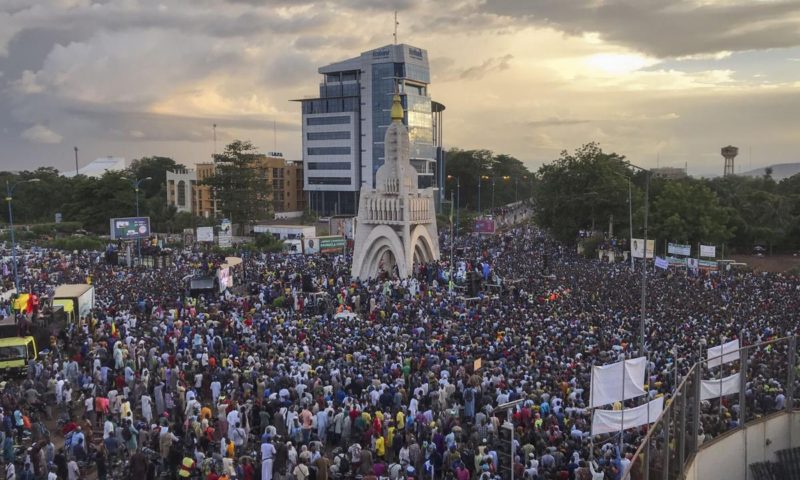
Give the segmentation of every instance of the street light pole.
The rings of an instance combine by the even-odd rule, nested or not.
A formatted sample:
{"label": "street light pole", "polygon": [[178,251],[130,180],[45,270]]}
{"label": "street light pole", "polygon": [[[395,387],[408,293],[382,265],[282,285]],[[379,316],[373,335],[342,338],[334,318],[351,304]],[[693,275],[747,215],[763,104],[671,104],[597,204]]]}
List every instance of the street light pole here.
{"label": "street light pole", "polygon": [[478,192],[477,211],[479,216],[480,216],[481,208],[481,190],[482,176],[479,175],[478,180]]}
{"label": "street light pole", "polygon": [[[135,201],[136,215],[138,218],[140,214],[139,207],[139,194],[140,186],[142,182],[148,180],[152,180],[152,177],[146,177],[139,179],[131,179],[126,177],[122,177],[131,182],[135,192]],[[137,238],[137,256],[141,266],[141,243],[140,238]]]}
{"label": "street light pole", "polygon": [[[456,202],[455,206],[456,210],[456,216],[455,235],[458,235],[459,231],[460,223],[459,219],[460,219],[459,215],[460,211],[460,178],[452,175],[447,175],[447,180],[456,180]],[[451,191],[451,202],[452,200],[452,189]]]}
{"label": "street light pole", "polygon": [[493,175],[492,180],[492,198],[491,205],[492,211],[494,211],[495,205],[495,178]]}
{"label": "street light pole", "polygon": [[647,278],[647,251],[648,229],[649,203],[649,193],[651,172],[648,170],[644,170],[646,177],[645,208],[644,225],[644,259],[642,271],[641,300],[640,340],[641,350],[642,355],[646,355],[645,342],[646,302]]}
{"label": "street light pole", "polygon": [[13,192],[18,185],[22,183],[32,183],[41,181],[37,178],[11,184],[6,180],[6,192],[7,194],[5,199],[8,203],[9,225],[11,234],[12,248],[12,263],[15,288],[15,292],[17,295],[20,293],[16,254],[15,232],[13,222],[13,215],[12,204]]}

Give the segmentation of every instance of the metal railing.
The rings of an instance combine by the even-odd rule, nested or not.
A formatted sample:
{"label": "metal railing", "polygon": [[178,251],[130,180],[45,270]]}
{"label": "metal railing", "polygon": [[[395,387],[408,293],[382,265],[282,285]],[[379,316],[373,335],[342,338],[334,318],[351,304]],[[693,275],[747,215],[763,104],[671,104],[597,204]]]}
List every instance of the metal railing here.
{"label": "metal railing", "polygon": [[[800,406],[800,399],[794,396],[800,394],[800,388],[796,388],[797,350],[797,336],[791,336],[748,345],[737,350],[740,359],[709,369],[705,358],[693,364],[675,389],[670,395],[661,416],[649,427],[632,460],[628,471],[630,480],[675,480],[683,478],[686,469],[702,444],[729,432],[744,428],[747,424],[770,414]],[[701,381],[722,378],[740,372],[740,392],[712,399],[701,400]],[[725,358],[733,353],[725,351]],[[746,457],[742,467],[747,468]]]}

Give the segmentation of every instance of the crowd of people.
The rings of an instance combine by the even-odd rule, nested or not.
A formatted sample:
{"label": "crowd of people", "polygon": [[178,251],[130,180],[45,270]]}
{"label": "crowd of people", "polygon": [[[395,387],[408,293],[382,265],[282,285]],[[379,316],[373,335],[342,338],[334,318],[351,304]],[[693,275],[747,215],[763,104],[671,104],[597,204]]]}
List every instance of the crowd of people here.
{"label": "crowd of people", "polygon": [[[129,478],[199,478],[205,480],[318,480],[357,478],[490,480],[515,470],[515,478],[552,480],[621,479],[648,427],[627,430],[624,434],[591,438],[591,410],[587,408],[591,367],[637,355],[641,274],[622,264],[609,264],[583,258],[530,224],[519,224],[493,236],[456,238],[457,259],[486,280],[477,298],[449,279],[449,260],[416,266],[412,278],[351,279],[349,255],[246,255],[235,288],[191,298],[185,278],[221,263],[219,256],[196,249],[173,254],[172,265],[159,270],[110,264],[101,252],[63,252],[30,248],[19,256],[20,289],[38,294],[44,306],[59,283],[90,283],[95,286],[95,309],[59,334],[20,379],[2,383],[2,460],[11,474],[28,479]],[[695,276],[658,271],[648,276],[647,338],[649,398],[670,394],[692,364],[706,353],[703,349],[737,337],[746,345],[795,333],[800,307],[800,279],[776,274],[707,274]],[[748,411],[754,416],[786,407],[786,349],[780,347],[757,349],[749,359],[756,374],[748,384]],[[702,442],[739,423],[738,396],[703,403]],[[510,460],[509,420],[514,432],[513,464]],[[0,304],[0,315],[14,315],[7,300]],[[442,251],[450,251],[445,234]]]}

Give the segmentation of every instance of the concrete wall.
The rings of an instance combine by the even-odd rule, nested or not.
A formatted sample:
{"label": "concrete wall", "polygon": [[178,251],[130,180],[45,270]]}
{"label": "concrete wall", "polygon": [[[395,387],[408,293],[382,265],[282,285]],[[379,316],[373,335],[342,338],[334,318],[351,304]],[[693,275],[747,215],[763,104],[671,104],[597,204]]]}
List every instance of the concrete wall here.
{"label": "concrete wall", "polygon": [[686,471],[686,480],[753,480],[749,467],[752,463],[777,460],[776,452],[788,448],[800,446],[800,412],[787,413],[783,412],[748,424],[746,428],[720,437],[702,446]]}

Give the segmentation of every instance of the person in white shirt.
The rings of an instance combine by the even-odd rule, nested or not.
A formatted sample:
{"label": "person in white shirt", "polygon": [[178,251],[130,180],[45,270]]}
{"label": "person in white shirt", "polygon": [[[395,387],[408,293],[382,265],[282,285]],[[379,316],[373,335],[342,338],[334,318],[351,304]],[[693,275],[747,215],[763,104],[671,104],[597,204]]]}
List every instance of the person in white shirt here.
{"label": "person in white shirt", "polygon": [[264,443],[261,444],[261,459],[262,463],[261,480],[272,480],[272,474],[274,458],[277,452],[269,437],[267,437]]}
{"label": "person in white shirt", "polygon": [[67,466],[68,470],[68,480],[80,480],[80,471],[78,465],[74,459],[69,461]]}

